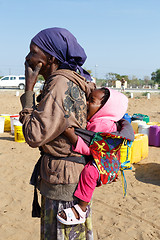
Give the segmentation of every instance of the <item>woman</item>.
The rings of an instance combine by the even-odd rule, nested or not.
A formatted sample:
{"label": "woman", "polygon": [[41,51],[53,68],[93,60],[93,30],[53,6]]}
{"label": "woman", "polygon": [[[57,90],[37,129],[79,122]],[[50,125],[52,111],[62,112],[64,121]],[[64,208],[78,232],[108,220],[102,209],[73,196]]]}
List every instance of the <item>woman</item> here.
{"label": "woman", "polygon": [[[86,98],[94,86],[87,83],[86,79],[90,79],[90,75],[81,67],[86,59],[86,55],[83,49],[78,43],[75,37],[70,32],[65,29],[59,28],[51,28],[40,31],[31,41],[30,52],[26,57],[25,68],[25,73],[26,81],[25,92],[21,97],[21,101],[23,109],[20,113],[20,120],[23,125],[23,132],[27,143],[33,148],[40,147],[42,155],[40,159],[40,176],[38,179],[38,187],[42,196],[41,207],[41,239],[56,239],[60,240],[65,239],[93,239],[91,220],[91,211],[89,207],[85,224],[70,227],[60,224],[56,219],[57,212],[65,208],[72,206],[77,201],[72,197],[79,179],[79,176],[85,164],[85,159],[79,154],[72,151],[71,144],[63,133],[65,129],[71,126],[81,128],[86,128],[86,115],[87,117]],[[35,107],[34,94],[33,89],[39,73],[45,78],[44,90],[39,98],[39,104]]]}

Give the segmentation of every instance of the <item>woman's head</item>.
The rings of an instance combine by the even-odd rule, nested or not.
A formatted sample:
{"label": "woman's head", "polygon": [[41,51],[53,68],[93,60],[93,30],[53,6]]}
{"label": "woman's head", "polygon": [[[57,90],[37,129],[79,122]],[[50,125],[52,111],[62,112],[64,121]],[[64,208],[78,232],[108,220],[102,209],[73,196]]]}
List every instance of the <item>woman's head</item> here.
{"label": "woman's head", "polygon": [[93,90],[89,96],[89,98],[87,102],[87,109],[88,111],[87,116],[87,120],[89,120],[98,110],[102,108],[109,98],[110,94],[109,89],[107,88],[100,88],[102,89],[97,89]]}
{"label": "woman's head", "polygon": [[26,57],[26,60],[30,67],[34,70],[38,63],[42,63],[42,66],[39,73],[43,75],[47,72],[48,69],[50,69],[52,64],[54,63],[54,69],[57,69],[59,65],[58,60],[54,57],[53,57],[41,49],[35,44],[32,42],[31,41],[30,47],[30,51]]}
{"label": "woman's head", "polygon": [[38,47],[46,54],[48,54],[48,56],[56,58],[59,62],[59,68],[68,69],[75,71],[79,70],[81,75],[89,79],[90,79],[90,75],[84,70],[81,67],[84,63],[87,57],[84,51],[84,50],[79,44],[76,39],[68,30],[61,28],[49,28],[39,32],[31,41],[31,45],[35,44]]}

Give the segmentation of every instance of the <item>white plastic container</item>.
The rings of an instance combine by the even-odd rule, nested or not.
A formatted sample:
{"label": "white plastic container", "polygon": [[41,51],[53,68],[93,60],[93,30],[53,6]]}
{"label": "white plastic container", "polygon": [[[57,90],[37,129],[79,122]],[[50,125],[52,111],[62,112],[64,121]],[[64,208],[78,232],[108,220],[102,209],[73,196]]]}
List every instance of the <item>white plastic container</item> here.
{"label": "white plastic container", "polygon": [[0,133],[4,133],[4,127],[5,121],[5,117],[0,117]]}
{"label": "white plastic container", "polygon": [[14,119],[13,122],[13,127],[16,126],[22,126],[22,124],[18,119]]}
{"label": "white plastic container", "polygon": [[138,133],[142,133],[140,132],[139,131],[142,131],[140,130],[144,127],[142,126],[146,126],[146,122],[145,121],[141,121],[138,123]]}
{"label": "white plastic container", "polygon": [[10,115],[8,114],[1,114],[0,116],[3,116],[5,119],[4,128],[4,132],[10,132],[11,130],[10,119]]}
{"label": "white plastic container", "polygon": [[17,120],[18,121],[17,124],[19,121],[19,115],[17,114],[13,115],[10,116],[11,128],[11,134],[14,134],[14,122],[15,124]]}
{"label": "white plastic container", "polygon": [[147,99],[150,99],[150,93],[147,93]]}
{"label": "white plastic container", "polygon": [[16,91],[16,96],[19,96],[19,91]]}
{"label": "white plastic container", "polygon": [[149,138],[149,131],[150,125],[146,125],[148,124],[144,125],[139,125],[138,128],[138,133],[142,134],[146,134]]}
{"label": "white plastic container", "polygon": [[133,128],[135,134],[139,133],[138,132],[138,127],[141,125],[146,125],[146,122],[139,120],[135,120],[131,122],[131,124]]}

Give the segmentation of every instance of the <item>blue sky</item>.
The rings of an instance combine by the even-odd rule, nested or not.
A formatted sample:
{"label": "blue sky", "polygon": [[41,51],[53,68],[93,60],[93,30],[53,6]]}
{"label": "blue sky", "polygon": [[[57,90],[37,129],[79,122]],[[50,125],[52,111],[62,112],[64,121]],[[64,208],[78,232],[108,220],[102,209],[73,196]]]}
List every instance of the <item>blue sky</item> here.
{"label": "blue sky", "polygon": [[105,78],[106,73],[111,72],[129,75],[130,79],[134,75],[139,78],[144,78],[144,76],[150,76],[151,73],[160,67],[160,0],[26,0],[0,0],[0,75],[15,74],[24,74],[24,59],[28,51],[31,38],[42,29],[50,27],[62,27],[66,28],[74,34],[78,41],[85,50],[87,57],[84,68],[92,70],[93,75],[99,78]]}

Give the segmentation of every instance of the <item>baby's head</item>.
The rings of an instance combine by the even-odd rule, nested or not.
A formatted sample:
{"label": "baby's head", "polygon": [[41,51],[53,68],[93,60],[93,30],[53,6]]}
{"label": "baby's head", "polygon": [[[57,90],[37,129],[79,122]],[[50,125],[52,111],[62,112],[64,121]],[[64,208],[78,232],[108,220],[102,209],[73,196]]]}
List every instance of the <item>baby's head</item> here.
{"label": "baby's head", "polygon": [[89,120],[98,110],[102,108],[109,98],[110,94],[109,89],[107,88],[99,88],[101,89],[96,89],[91,92],[89,96],[89,98],[87,102],[87,109],[88,111],[87,116],[87,120]]}

